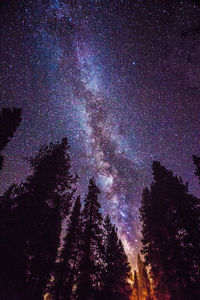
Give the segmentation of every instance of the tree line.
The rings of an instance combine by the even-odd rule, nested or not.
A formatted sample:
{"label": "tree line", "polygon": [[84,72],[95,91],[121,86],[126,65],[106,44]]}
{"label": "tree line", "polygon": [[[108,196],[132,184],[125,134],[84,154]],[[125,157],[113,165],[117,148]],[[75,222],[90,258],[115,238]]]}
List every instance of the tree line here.
{"label": "tree line", "polygon": [[[138,254],[137,263],[137,269],[133,275],[122,242],[118,236],[117,228],[113,225],[109,216],[103,217],[99,200],[100,191],[93,177],[89,181],[88,192],[84,200],[77,196],[76,186],[79,176],[72,176],[67,137],[60,142],[42,146],[35,156],[28,159],[30,165],[31,173],[20,185],[12,185],[0,198],[0,300],[42,300],[44,293],[48,293],[53,300],[96,300],[100,299],[111,300],[187,300],[200,299],[200,199],[188,192],[188,184],[168,170],[157,161],[153,162],[153,181],[149,188],[143,189],[140,212],[142,228],[142,258]],[[20,123],[21,117],[21,109],[3,109],[0,115],[0,152],[6,147]],[[200,157],[192,156],[196,168],[195,173],[200,180]],[[3,155],[0,155],[0,170],[3,166]]]}
{"label": "tree line", "polygon": [[[98,197],[100,191],[96,184],[94,179],[90,179],[87,193],[82,208],[80,196],[76,196],[76,188],[77,176],[73,176],[70,169],[69,146],[66,137],[61,142],[53,143],[47,146],[42,146],[35,156],[28,159],[31,169],[31,173],[24,182],[19,185],[12,185],[0,198],[1,213],[0,234],[0,255],[1,259],[0,276],[0,299],[7,300],[37,300],[42,299],[45,292],[49,292],[54,300],[75,299],[82,300],[91,299],[129,299],[131,289],[128,280],[131,273],[131,269],[121,241],[118,236],[116,227],[112,224],[109,216],[103,218]],[[19,123],[19,111],[10,111],[15,124],[12,131],[8,134],[12,137]],[[9,140],[5,138],[4,146]],[[5,111],[1,111],[3,116]]]}
{"label": "tree line", "polygon": [[[189,193],[188,188],[188,183],[184,184],[182,179],[174,175],[172,171],[168,170],[158,162],[156,160],[153,164],[153,181],[150,187],[143,190],[140,213],[141,213],[143,244],[142,251],[146,263],[149,267],[156,299],[169,300],[187,300],[200,299],[200,205],[200,199]],[[195,174],[200,178],[200,158],[193,155],[193,159],[196,169]]]}

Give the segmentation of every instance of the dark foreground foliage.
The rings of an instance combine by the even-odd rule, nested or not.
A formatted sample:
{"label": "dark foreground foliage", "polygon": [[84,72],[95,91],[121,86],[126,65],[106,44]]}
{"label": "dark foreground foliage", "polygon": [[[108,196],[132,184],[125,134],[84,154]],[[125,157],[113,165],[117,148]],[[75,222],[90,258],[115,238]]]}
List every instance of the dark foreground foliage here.
{"label": "dark foreground foliage", "polygon": [[[85,199],[83,210],[81,206],[80,196],[75,199],[75,186],[77,178],[72,176],[70,172],[70,161],[68,153],[69,146],[66,137],[61,142],[42,147],[35,157],[29,159],[32,174],[19,186],[14,185],[9,188],[0,199],[1,211],[0,236],[1,240],[0,251],[1,260],[0,277],[0,299],[9,300],[36,300],[43,299],[43,294],[48,291],[55,300],[74,299],[86,300],[91,299],[102,299],[103,294],[105,299],[128,299],[130,291],[127,281],[130,271],[130,267],[121,242],[118,238],[116,229],[110,223],[112,234],[104,228],[98,197],[100,192],[93,179],[89,181],[88,193]],[[109,291],[107,290],[108,280],[113,276],[113,284]],[[108,261],[108,257],[112,257],[114,254],[115,261]],[[109,268],[113,264],[114,272],[118,272],[118,276]],[[108,242],[105,247],[104,242],[106,238]]]}
{"label": "dark foreground foliage", "polygon": [[[200,209],[200,203],[199,199],[188,193],[188,184],[184,185],[182,179],[175,176],[158,162],[153,162],[153,180],[150,189],[145,188],[143,192],[141,211],[143,242],[143,252],[146,262],[150,267],[150,271],[155,289],[156,296],[160,299],[180,300],[185,299],[189,300],[196,299],[200,299],[200,294],[199,290],[200,282],[200,221],[199,217]],[[200,171],[200,159],[196,157],[193,158],[197,168],[196,173],[199,177]]]}
{"label": "dark foreground foliage", "polygon": [[[77,177],[71,176],[68,140],[65,138],[60,142],[41,147],[38,153],[33,158],[29,158],[30,168],[30,174],[25,181],[18,186],[13,184],[0,198],[0,300],[42,300],[44,293],[50,293],[52,300],[126,300],[130,299],[143,300],[161,299],[166,300],[186,300],[200,299],[200,200],[188,192],[188,185],[158,162],[153,162],[153,181],[149,189],[145,188],[143,192],[141,207],[142,235],[144,262],[138,254],[137,265],[138,271],[134,271],[133,286],[130,286],[129,281],[132,277],[129,263],[121,241],[118,236],[117,228],[112,224],[109,215],[104,219],[101,213],[101,206],[99,200],[100,191],[96,184],[94,179],[90,179],[87,193],[82,208],[81,197],[77,195],[76,187]],[[0,152],[6,147],[20,123],[21,117],[21,109],[3,109],[0,115]],[[196,168],[195,173],[200,178],[200,157],[192,156]],[[3,157],[0,155],[0,171],[3,164]],[[151,282],[149,278],[148,270],[150,270]]]}

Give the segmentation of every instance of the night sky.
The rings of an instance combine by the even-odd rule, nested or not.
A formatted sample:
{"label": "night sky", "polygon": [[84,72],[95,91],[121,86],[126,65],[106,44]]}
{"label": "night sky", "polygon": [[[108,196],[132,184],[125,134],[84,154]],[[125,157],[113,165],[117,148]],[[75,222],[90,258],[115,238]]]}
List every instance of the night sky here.
{"label": "night sky", "polygon": [[151,165],[153,160],[157,160],[183,178],[184,182],[189,180],[189,190],[199,196],[199,186],[193,172],[192,154],[200,155],[200,8],[198,1],[171,1],[149,0],[118,1],[84,0],[80,1],[38,0],[30,1],[1,1],[0,25],[0,36],[1,40],[0,57],[1,64],[0,71],[1,84],[0,107],[19,107],[23,108],[22,121],[15,136],[4,151],[5,163],[0,179],[2,193],[12,182],[19,183],[30,173],[26,157],[34,154],[42,144],[60,140],[67,135],[71,149],[70,153],[73,169],[80,177],[78,190],[84,195],[87,191],[89,177],[94,176],[102,192],[100,197],[103,214],[109,213],[116,224],[130,258],[135,263],[135,252],[140,250],[139,211],[142,189],[150,184],[152,177]]}

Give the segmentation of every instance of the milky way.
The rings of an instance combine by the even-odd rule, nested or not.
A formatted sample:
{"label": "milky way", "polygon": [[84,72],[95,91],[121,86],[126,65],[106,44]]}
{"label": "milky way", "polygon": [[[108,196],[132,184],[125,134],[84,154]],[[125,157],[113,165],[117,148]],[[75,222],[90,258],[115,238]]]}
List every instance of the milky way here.
{"label": "milky way", "polygon": [[153,160],[158,160],[191,184],[189,190],[198,195],[198,186],[193,174],[191,154],[200,154],[199,144],[200,134],[199,128],[200,112],[200,56],[200,7],[197,1],[74,1],[36,1],[3,1],[1,5],[1,106],[17,106],[23,109],[22,122],[15,136],[6,149],[4,170],[1,174],[1,189],[2,193],[13,181],[18,183],[26,177],[29,171],[25,158],[35,153],[42,144],[59,140],[66,135],[69,140],[73,168],[80,176],[79,191],[86,194],[88,179],[94,176],[101,190],[101,201],[103,214],[110,214],[114,223],[118,226],[120,235],[131,260],[135,264],[136,253],[140,248],[140,238],[139,209],[142,189],[151,182],[151,165]]}

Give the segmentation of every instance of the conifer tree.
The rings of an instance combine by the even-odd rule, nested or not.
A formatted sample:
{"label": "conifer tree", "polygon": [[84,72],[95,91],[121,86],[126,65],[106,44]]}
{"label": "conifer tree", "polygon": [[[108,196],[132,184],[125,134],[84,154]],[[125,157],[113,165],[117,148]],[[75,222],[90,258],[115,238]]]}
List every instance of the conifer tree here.
{"label": "conifer tree", "polygon": [[[14,135],[15,132],[21,121],[21,109],[17,108],[9,109],[11,108],[3,108],[0,114],[0,153],[5,148],[7,144]],[[0,155],[0,170],[2,169],[3,163],[3,157],[4,156]]]}
{"label": "conifer tree", "polygon": [[129,277],[131,277],[131,268],[126,254],[124,249],[122,241],[119,238],[118,245],[118,257],[119,275],[120,275],[118,281],[119,279],[119,299],[129,299],[129,295],[131,291],[131,288],[129,283],[128,282]]}
{"label": "conifer tree", "polygon": [[28,239],[27,256],[30,258],[28,268],[30,274],[27,280],[32,291],[35,291],[35,299],[38,299],[45,287],[52,271],[57,254],[60,238],[62,220],[68,215],[71,205],[72,198],[74,190],[71,188],[75,180],[70,173],[70,160],[67,151],[69,148],[68,143],[66,138],[64,138],[61,143],[50,144],[50,146],[42,147],[36,157],[30,160],[31,166],[33,170],[33,174],[27,179],[27,193],[25,194],[25,198],[27,197],[29,204],[28,208],[30,232]]}
{"label": "conifer tree", "polygon": [[93,179],[91,179],[89,183],[88,192],[87,197],[85,198],[83,211],[82,216],[83,227],[82,242],[82,255],[80,265],[80,275],[78,287],[77,292],[77,298],[80,300],[85,300],[94,299],[95,295],[98,294],[101,288],[101,284],[100,280],[102,269],[102,255],[103,251],[102,240],[102,216],[100,210],[100,204],[98,200],[98,195],[100,192]]}
{"label": "conifer tree", "polygon": [[130,266],[121,241],[118,237],[117,233],[117,229],[112,224],[109,216],[107,216],[104,222],[105,234],[104,242],[105,246],[105,259],[104,288],[103,299],[129,299],[130,285],[129,287],[128,279],[130,276]]}
{"label": "conifer tree", "polygon": [[174,176],[172,172],[167,170],[157,162],[153,162],[153,173],[154,179],[150,190],[144,188],[141,209],[142,230],[143,238],[143,253],[147,264],[150,264],[152,277],[157,295],[159,299],[168,299],[172,300],[179,299],[198,299],[198,257],[197,252],[199,245],[199,229],[198,224],[199,220],[196,214],[196,208],[198,204],[198,199],[188,193],[187,187],[183,184],[182,180]]}
{"label": "conifer tree", "polygon": [[[38,153],[34,158],[29,159],[31,165],[32,173],[22,185],[18,189],[10,221],[10,229],[13,234],[10,243],[6,245],[8,248],[14,244],[11,255],[6,257],[5,260],[13,262],[13,270],[20,269],[18,273],[11,272],[17,279],[21,290],[16,288],[14,293],[10,296],[9,300],[18,299],[22,300],[27,299],[37,300],[42,299],[42,295],[48,281],[54,269],[55,261],[60,241],[60,236],[62,220],[69,212],[74,191],[72,187],[75,180],[70,173],[70,159],[67,153],[68,147],[67,139],[63,139],[61,143],[50,144],[50,146],[42,147]],[[22,274],[19,262],[18,256],[23,257],[24,273]]]}
{"label": "conifer tree", "polygon": [[81,208],[80,197],[77,197],[74,205],[72,210],[68,226],[66,230],[66,235],[63,241],[62,249],[61,249],[59,257],[54,275],[54,279],[52,292],[56,300],[66,300],[73,299],[73,288],[77,283],[78,268],[79,264],[80,256],[80,244],[82,231],[81,214]]}

